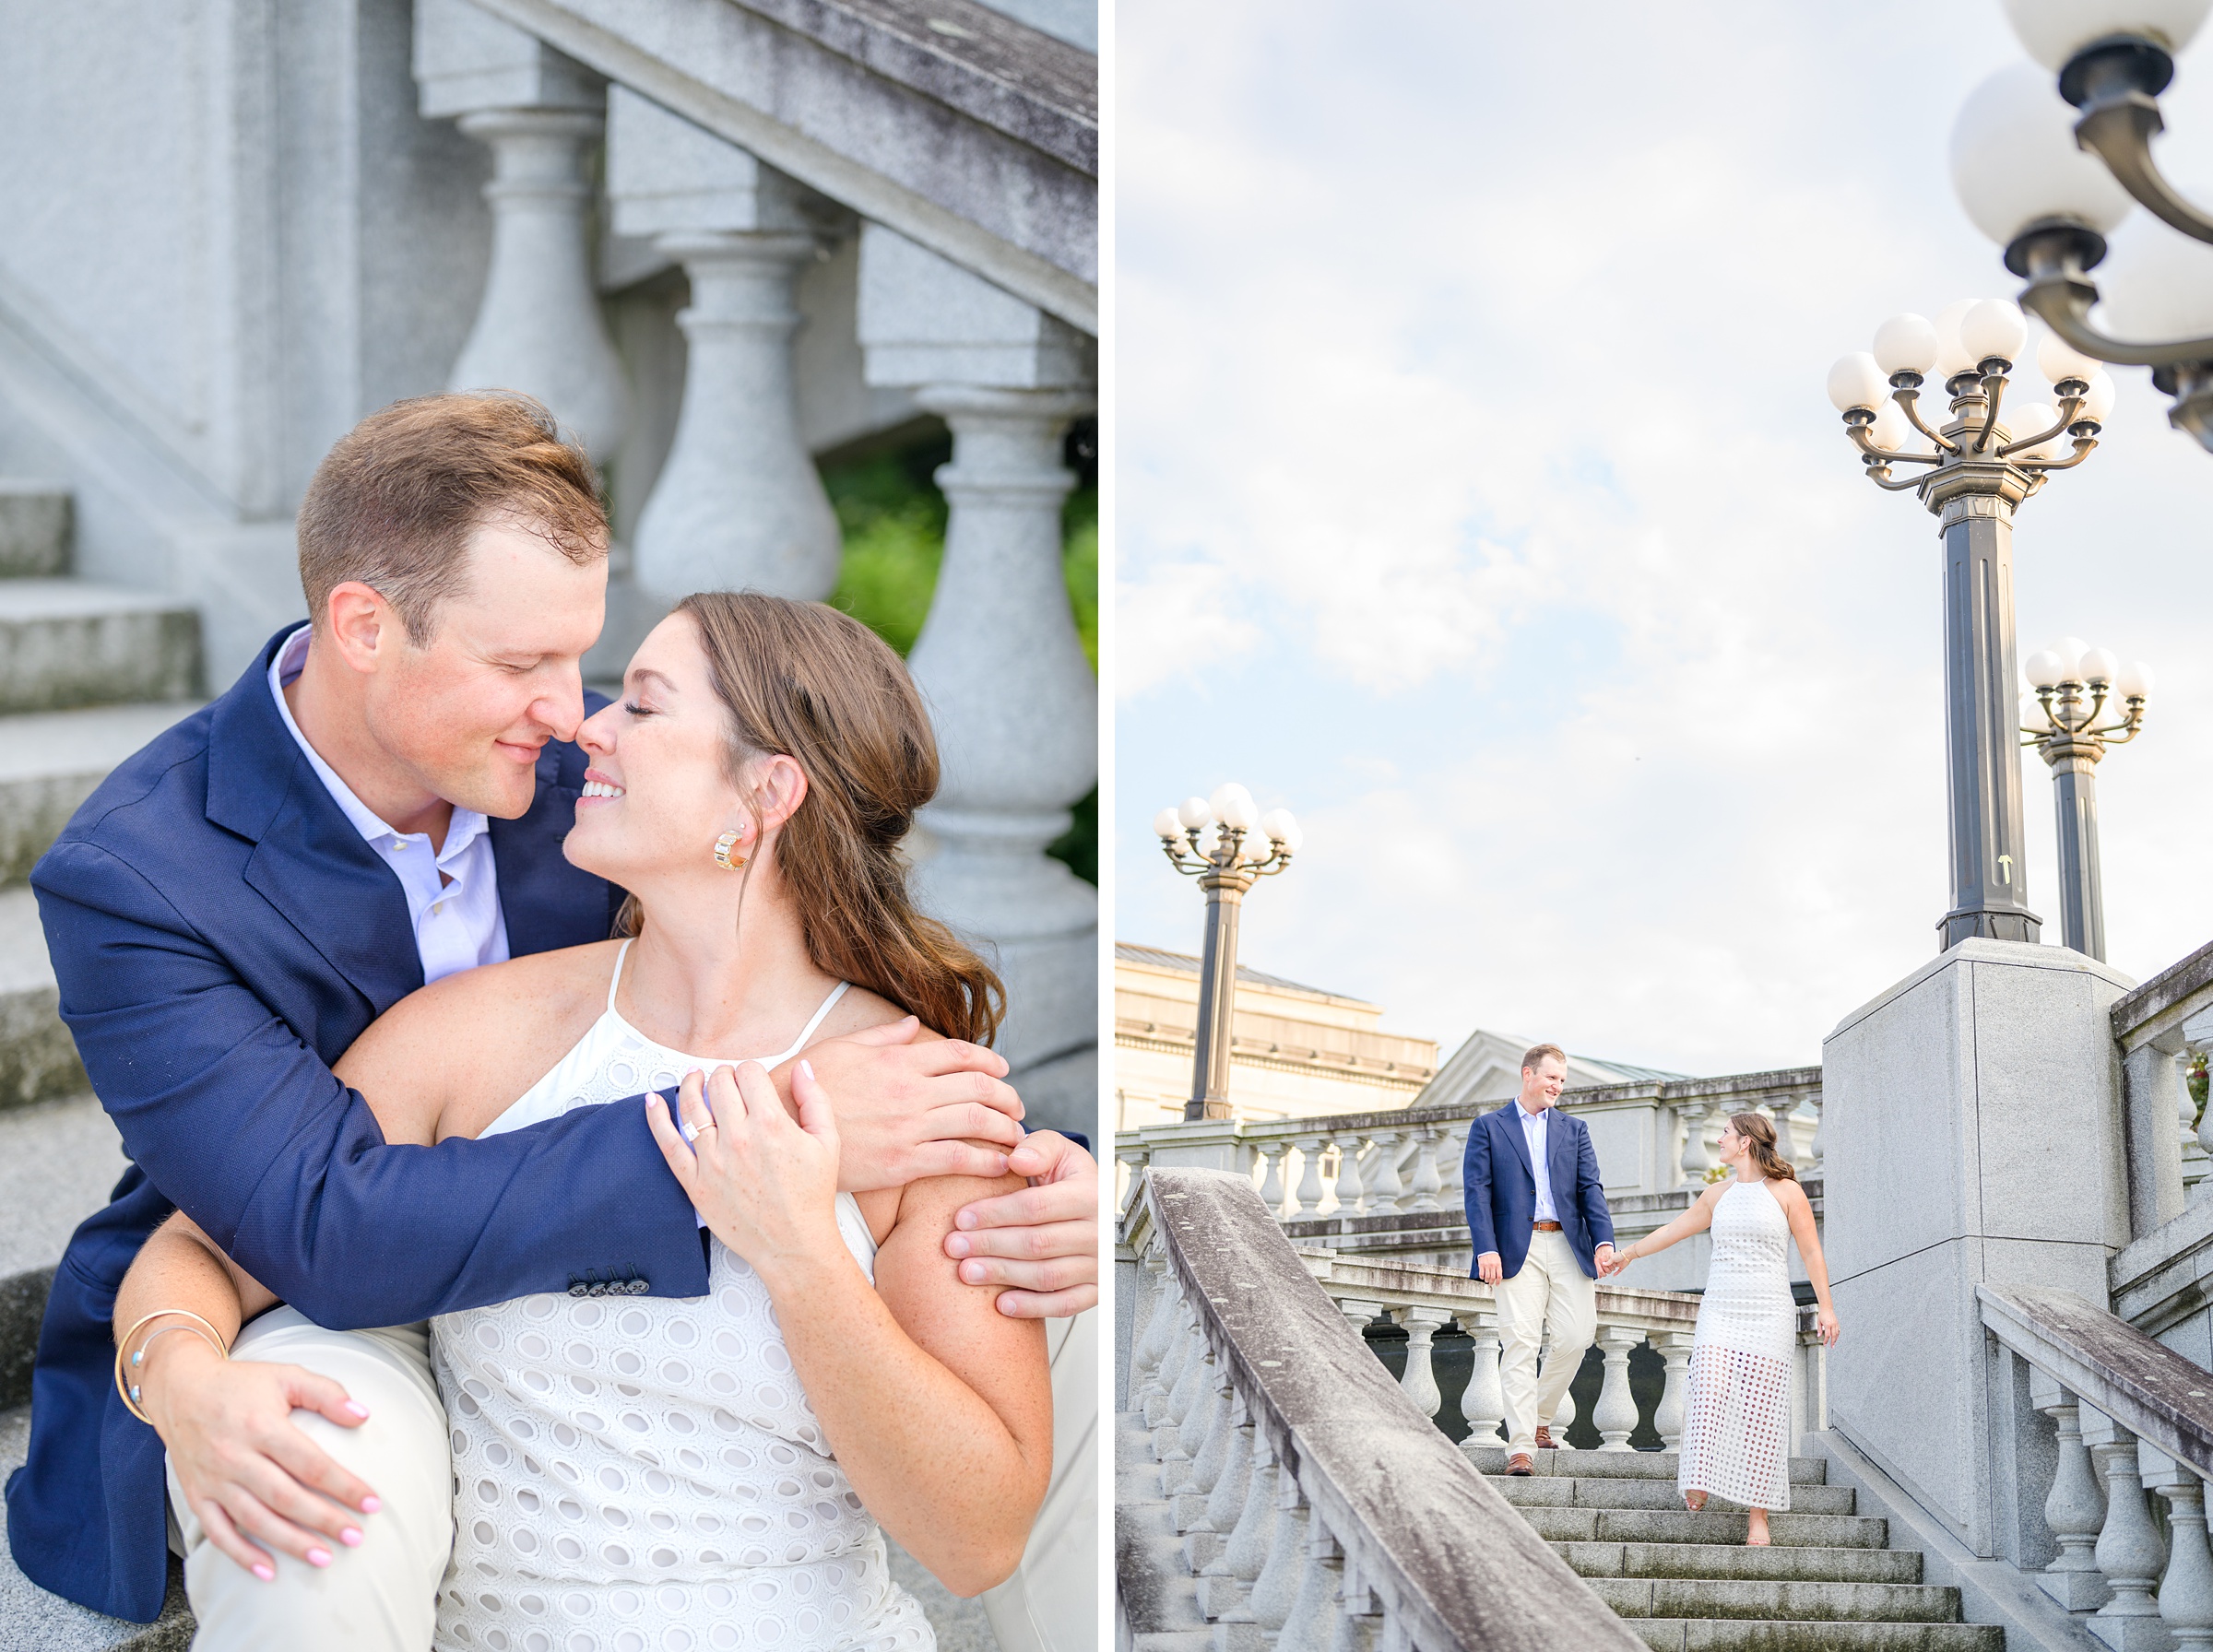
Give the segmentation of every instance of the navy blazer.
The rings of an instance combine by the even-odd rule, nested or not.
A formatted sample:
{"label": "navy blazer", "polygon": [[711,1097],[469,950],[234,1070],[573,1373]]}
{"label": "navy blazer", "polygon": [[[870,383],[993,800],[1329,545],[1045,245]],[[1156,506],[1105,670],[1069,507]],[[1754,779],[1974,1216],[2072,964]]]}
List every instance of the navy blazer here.
{"label": "navy blazer", "polygon": [[[251,1274],[317,1323],[335,1328],[385,1326],[601,1280],[656,1295],[700,1296],[708,1285],[694,1215],[651,1138],[641,1105],[591,1106],[511,1134],[425,1146],[386,1144],[367,1105],[329,1069],[374,1018],[423,982],[403,887],[333,800],[278,715],[266,678],[281,633],[228,693],[157,738],[113,773],[77,814],[32,873],[66,1023],[132,1162],[104,1210],[78,1227],[55,1274],[34,1365],[30,1458],[6,1484],[8,1540],[18,1566],[36,1583],[81,1605],[139,1622],[156,1618],[165,1592],[164,1451],[156,1434],[125,1411],[112,1386],[112,1305],[123,1277],[149,1232],[179,1204]],[[620,891],[562,858],[586,760],[574,745],[549,744],[539,757],[535,801],[523,818],[489,823],[509,950],[517,956],[606,938]]]}
{"label": "navy blazer", "polygon": [[[1527,1142],[1517,1116],[1519,1100],[1473,1120],[1469,1131],[1463,1163],[1464,1199],[1474,1255],[1470,1275],[1474,1278],[1482,1254],[1496,1251],[1500,1257],[1504,1278],[1519,1273],[1528,1254],[1534,1220],[1536,1185]],[[1614,1243],[1614,1231],[1588,1129],[1583,1121],[1555,1107],[1547,1123],[1546,1149],[1553,1203],[1566,1236],[1584,1273],[1596,1279],[1595,1246]]]}

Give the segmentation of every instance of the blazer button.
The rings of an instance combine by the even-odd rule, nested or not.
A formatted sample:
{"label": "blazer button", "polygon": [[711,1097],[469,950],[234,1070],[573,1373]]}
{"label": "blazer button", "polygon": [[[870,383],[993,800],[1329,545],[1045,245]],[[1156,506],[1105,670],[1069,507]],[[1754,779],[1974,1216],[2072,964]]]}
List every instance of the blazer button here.
{"label": "blazer button", "polygon": [[572,1297],[580,1298],[588,1295],[589,1292],[587,1285],[580,1280],[573,1280],[568,1288],[568,1294]]}
{"label": "blazer button", "polygon": [[650,1288],[649,1281],[641,1278],[631,1281],[629,1285],[629,1293],[634,1295],[643,1295],[648,1293]]}
{"label": "blazer button", "polygon": [[596,1297],[606,1295],[608,1288],[604,1282],[596,1281],[588,1286],[586,1294]]}

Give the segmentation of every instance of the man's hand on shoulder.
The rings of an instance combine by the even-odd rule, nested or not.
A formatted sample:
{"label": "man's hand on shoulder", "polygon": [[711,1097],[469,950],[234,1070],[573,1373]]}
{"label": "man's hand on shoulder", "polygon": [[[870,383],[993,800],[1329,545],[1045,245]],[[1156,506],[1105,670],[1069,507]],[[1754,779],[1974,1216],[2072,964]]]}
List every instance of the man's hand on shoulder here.
{"label": "man's hand on shoulder", "polygon": [[947,1255],[958,1260],[960,1276],[967,1283],[1005,1285],[996,1303],[1000,1311],[1013,1317],[1068,1317],[1095,1304],[1098,1299],[1098,1173],[1096,1162],[1076,1143],[1054,1131],[1043,1130],[1029,1135],[1009,1157],[1008,1169],[1031,1180],[1028,1188],[967,1205],[955,1213],[955,1226],[943,1242]]}
{"label": "man's hand on shoulder", "polygon": [[852,1193],[895,1187],[925,1177],[945,1175],[996,1177],[1009,1173],[1008,1152],[1022,1144],[1022,1102],[1004,1080],[1008,1063],[991,1050],[961,1041],[921,1037],[919,1021],[913,1017],[814,1044],[806,1053],[819,1081],[833,1099],[840,1139],[839,1188]]}

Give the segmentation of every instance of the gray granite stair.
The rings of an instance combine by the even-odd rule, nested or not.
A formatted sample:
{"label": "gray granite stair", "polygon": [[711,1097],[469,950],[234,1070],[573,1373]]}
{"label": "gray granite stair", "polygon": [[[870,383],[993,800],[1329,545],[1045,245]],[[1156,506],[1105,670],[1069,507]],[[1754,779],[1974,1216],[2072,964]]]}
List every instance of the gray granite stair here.
{"label": "gray granite stair", "polygon": [[0,578],[57,577],[69,572],[73,508],[71,494],[62,487],[42,482],[0,478]]}
{"label": "gray granite stair", "polygon": [[11,1110],[86,1092],[89,1085],[75,1046],[58,1013],[58,995],[32,891],[21,887],[0,890],[0,1120]]}
{"label": "gray granite stair", "polygon": [[196,707],[193,701],[86,707],[0,718],[0,887],[20,883],[80,805],[114,767]]}
{"label": "gray granite stair", "polygon": [[79,706],[188,700],[200,692],[199,620],[195,608],[165,596],[65,578],[0,578],[0,714],[54,711]]}

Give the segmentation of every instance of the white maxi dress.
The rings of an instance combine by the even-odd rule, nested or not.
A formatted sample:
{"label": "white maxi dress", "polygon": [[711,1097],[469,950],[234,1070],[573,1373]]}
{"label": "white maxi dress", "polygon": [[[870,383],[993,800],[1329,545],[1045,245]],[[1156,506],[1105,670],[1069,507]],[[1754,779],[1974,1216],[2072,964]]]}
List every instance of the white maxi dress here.
{"label": "white maxi dress", "polygon": [[[539,1294],[432,1320],[432,1364],[451,1419],[456,1538],[438,1603],[436,1652],[932,1652],[935,1636],[918,1603],[891,1580],[883,1538],[838,1465],[795,1375],[766,1288],[748,1264],[712,1239],[708,1295],[694,1299]],[[676,1088],[684,1073],[749,1057],[696,1057],[651,1042],[616,1012],[612,982],[605,1013],[555,1068],[484,1133],[509,1131],[572,1109]],[[876,1245],[851,1194],[838,1194],[836,1216],[842,1238],[870,1278]],[[839,986],[787,1052],[760,1058],[773,1066],[800,1050],[846,988]]]}
{"label": "white maxi dress", "polygon": [[1745,1506],[1781,1512],[1789,1508],[1790,1389],[1798,1317],[1788,1277],[1789,1221],[1766,1184],[1732,1181],[1716,1206],[1711,1225],[1711,1262],[1697,1322],[1688,1372],[1686,1419],[1679,1448],[1678,1488],[1702,1491]]}

